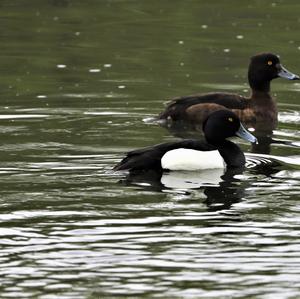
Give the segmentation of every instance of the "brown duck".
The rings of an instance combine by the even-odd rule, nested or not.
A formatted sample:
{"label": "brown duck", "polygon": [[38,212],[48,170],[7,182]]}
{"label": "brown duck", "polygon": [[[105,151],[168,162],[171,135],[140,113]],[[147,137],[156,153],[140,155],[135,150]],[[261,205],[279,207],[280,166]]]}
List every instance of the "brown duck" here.
{"label": "brown duck", "polygon": [[277,122],[277,108],[275,100],[270,96],[270,82],[274,79],[279,77],[291,80],[298,80],[299,76],[295,75],[284,68],[281,64],[278,56],[271,53],[265,53],[256,55],[251,58],[248,70],[248,79],[251,89],[251,93],[250,97],[245,97],[237,94],[217,92],[216,93],[200,94],[181,97],[173,99],[159,116],[159,119],[165,120],[169,123],[183,122],[188,124],[195,128],[202,127],[202,123],[208,116],[212,112],[226,108],[232,110],[241,120],[248,127],[252,127],[257,130],[268,131],[276,128]]}

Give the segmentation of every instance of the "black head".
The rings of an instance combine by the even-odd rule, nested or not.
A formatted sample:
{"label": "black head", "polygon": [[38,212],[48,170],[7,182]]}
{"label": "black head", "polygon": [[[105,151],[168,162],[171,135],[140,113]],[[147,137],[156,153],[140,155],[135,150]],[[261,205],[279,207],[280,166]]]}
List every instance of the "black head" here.
{"label": "black head", "polygon": [[251,59],[248,71],[248,77],[251,88],[262,91],[269,91],[270,87],[270,81],[276,78],[280,77],[291,80],[298,80],[299,78],[298,76],[292,73],[287,70],[281,65],[279,57],[277,55],[270,53],[263,53],[253,56]]}
{"label": "black head", "polygon": [[236,114],[229,110],[221,110],[214,112],[208,116],[207,120],[203,123],[203,130],[207,141],[212,144],[220,144],[225,141],[225,139],[230,137],[237,136],[248,141],[252,142],[256,142],[256,138],[245,129],[242,125],[239,119]]}

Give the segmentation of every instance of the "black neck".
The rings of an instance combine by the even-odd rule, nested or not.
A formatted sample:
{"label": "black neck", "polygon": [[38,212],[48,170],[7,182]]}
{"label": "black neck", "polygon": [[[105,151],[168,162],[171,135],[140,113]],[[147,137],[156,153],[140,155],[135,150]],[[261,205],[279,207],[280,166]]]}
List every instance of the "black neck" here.
{"label": "black neck", "polygon": [[233,167],[241,167],[245,165],[245,157],[243,153],[239,147],[235,144],[234,143],[227,140],[226,140],[221,143],[222,144],[217,145],[220,154],[223,158],[228,168]]}

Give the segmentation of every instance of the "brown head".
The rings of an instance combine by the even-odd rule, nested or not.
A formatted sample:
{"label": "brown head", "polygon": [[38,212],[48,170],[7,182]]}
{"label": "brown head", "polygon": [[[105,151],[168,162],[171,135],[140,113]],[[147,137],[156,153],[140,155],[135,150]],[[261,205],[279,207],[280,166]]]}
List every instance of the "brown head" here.
{"label": "brown head", "polygon": [[254,56],[251,58],[248,70],[248,78],[250,86],[253,90],[265,92],[269,92],[270,88],[270,82],[274,79],[280,77],[290,80],[299,80],[299,76],[296,75],[290,72],[281,65],[279,57],[277,55],[270,53],[263,53]]}

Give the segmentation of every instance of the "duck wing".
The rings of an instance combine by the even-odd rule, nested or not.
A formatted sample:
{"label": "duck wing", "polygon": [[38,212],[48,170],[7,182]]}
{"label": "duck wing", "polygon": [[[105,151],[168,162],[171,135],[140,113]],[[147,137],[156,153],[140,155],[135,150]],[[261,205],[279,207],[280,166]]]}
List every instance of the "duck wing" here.
{"label": "duck wing", "polygon": [[[169,103],[164,111],[159,115],[159,119],[165,119],[170,118],[175,121],[180,120],[184,120],[187,116],[187,109],[194,105],[203,104],[215,104],[224,108],[231,109],[245,109],[248,105],[248,99],[239,95],[230,93],[224,93],[218,92],[220,93],[213,93],[192,95],[183,97],[175,98]],[[208,108],[209,111],[210,109],[209,105],[208,107],[203,106],[203,108]]]}
{"label": "duck wing", "polygon": [[131,172],[136,171],[146,171],[151,170],[162,171],[161,163],[161,159],[165,153],[171,150],[178,148],[183,148],[207,151],[216,149],[215,147],[203,141],[196,140],[190,139],[192,140],[187,140],[172,142],[164,143],[153,146],[140,149],[128,152],[125,158],[120,161],[113,169],[114,171],[127,170]]}

